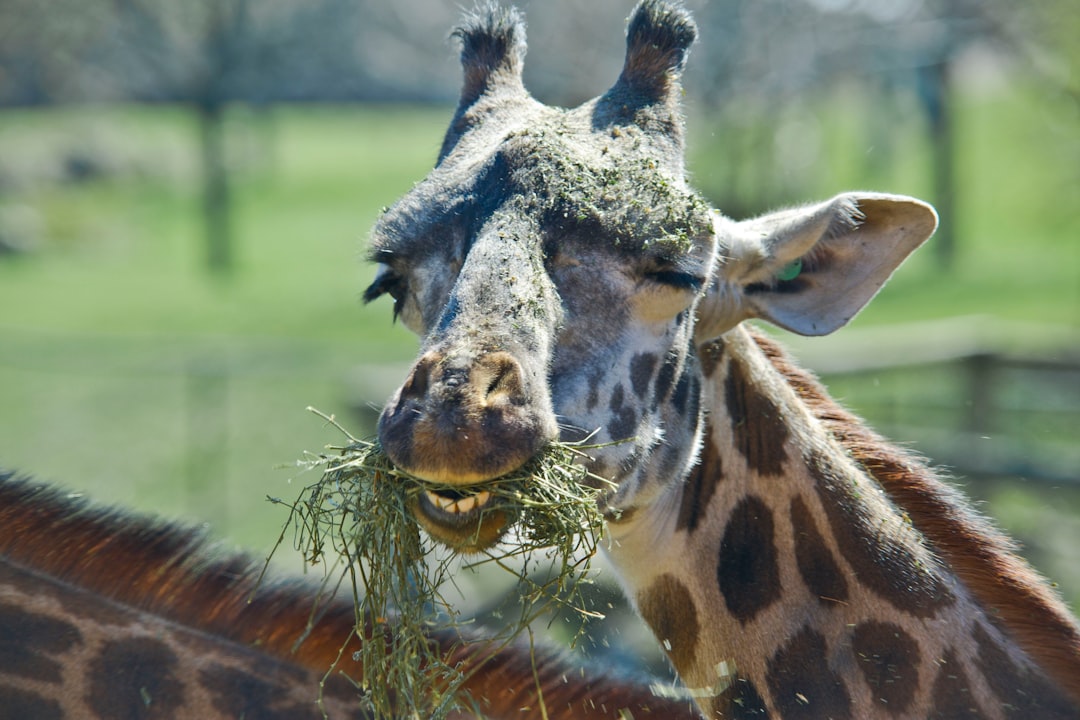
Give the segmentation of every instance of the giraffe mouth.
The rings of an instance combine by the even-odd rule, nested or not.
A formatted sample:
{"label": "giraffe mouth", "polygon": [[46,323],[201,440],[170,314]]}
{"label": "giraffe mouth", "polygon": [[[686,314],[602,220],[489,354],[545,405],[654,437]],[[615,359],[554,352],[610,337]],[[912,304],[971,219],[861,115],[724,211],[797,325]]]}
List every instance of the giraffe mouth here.
{"label": "giraffe mouth", "polygon": [[419,523],[433,539],[456,551],[470,553],[480,552],[494,545],[512,524],[517,515],[514,507],[504,498],[499,498],[488,490],[440,488],[436,489],[426,489],[416,495],[412,504],[412,510]]}
{"label": "giraffe mouth", "polygon": [[445,489],[447,490],[425,490],[424,495],[427,502],[442,513],[450,515],[468,515],[482,510],[491,503],[493,497],[490,491],[484,490],[473,492]]}

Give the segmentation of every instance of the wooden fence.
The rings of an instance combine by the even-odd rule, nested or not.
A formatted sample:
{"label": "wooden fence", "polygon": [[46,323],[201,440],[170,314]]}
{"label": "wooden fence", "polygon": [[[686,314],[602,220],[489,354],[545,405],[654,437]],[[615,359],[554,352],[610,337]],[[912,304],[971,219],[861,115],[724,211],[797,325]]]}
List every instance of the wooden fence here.
{"label": "wooden fence", "polygon": [[787,343],[804,364],[818,372],[836,396],[868,419],[873,426],[894,440],[912,444],[916,450],[967,477],[1021,477],[1033,481],[1080,486],[1080,340],[1075,331],[1003,323],[988,318],[968,317],[912,325],[844,331],[831,338],[794,340]]}

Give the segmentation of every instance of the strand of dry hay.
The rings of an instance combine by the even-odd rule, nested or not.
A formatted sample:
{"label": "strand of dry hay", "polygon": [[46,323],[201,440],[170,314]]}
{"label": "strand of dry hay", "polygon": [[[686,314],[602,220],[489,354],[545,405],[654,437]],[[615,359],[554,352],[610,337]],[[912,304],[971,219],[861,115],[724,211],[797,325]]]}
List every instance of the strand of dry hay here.
{"label": "strand of dry hay", "polygon": [[[354,656],[362,669],[361,677],[351,678],[364,693],[365,708],[377,717],[444,718],[452,709],[476,706],[462,689],[467,678],[460,668],[448,665],[427,637],[432,626],[457,626],[457,614],[440,591],[451,577],[454,554],[435,552],[435,543],[420,531],[408,505],[424,490],[470,491],[459,486],[442,486],[417,479],[395,467],[376,442],[354,438],[331,417],[312,410],[345,434],[349,445],[329,448],[338,454],[309,455],[300,465],[323,472],[320,480],[306,487],[292,505],[272,497],[270,501],[290,507],[289,516],[271,556],[292,528],[295,546],[308,564],[324,567],[323,600],[336,594],[343,585],[352,592],[361,649]],[[492,562],[519,577],[520,613],[495,639],[491,647],[504,647],[553,605],[573,610],[582,620],[577,633],[583,632],[585,618],[601,616],[587,608],[580,590],[603,534],[603,520],[597,501],[600,494],[612,487],[610,482],[588,473],[580,463],[583,447],[555,443],[515,472],[482,485],[493,497],[483,511],[513,509],[517,519],[516,542],[496,545],[466,564],[467,568]],[[548,560],[557,570],[541,580],[530,579],[521,568]],[[321,604],[318,600],[312,614],[311,627]],[[343,638],[343,649],[351,638]]]}

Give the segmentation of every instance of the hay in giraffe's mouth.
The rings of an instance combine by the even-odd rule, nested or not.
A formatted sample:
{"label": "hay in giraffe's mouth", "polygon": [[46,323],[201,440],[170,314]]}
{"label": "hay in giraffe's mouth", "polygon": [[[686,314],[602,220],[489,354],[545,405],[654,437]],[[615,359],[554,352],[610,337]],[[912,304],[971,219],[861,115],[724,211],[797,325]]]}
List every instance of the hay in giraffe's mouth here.
{"label": "hay in giraffe's mouth", "polygon": [[[544,557],[550,558],[555,574],[537,581],[519,574],[520,617],[500,634],[509,641],[554,602],[585,617],[594,617],[578,591],[603,534],[603,519],[597,500],[614,485],[587,472],[580,448],[556,442],[509,475],[471,486],[449,485],[420,480],[395,467],[376,441],[361,441],[347,434],[349,445],[329,448],[337,453],[311,456],[301,463],[324,473],[291,505],[287,525],[293,525],[296,545],[310,564],[323,563],[329,584],[352,584],[360,633],[370,633],[371,619],[393,618],[390,643],[363,642],[357,659],[364,675],[354,679],[365,691],[365,709],[380,717],[445,717],[453,707],[470,707],[471,699],[459,697],[464,676],[435,655],[426,633],[435,625],[453,624],[456,614],[439,590],[457,564],[452,554],[434,552],[435,542],[472,555],[470,565],[492,562],[503,568],[534,566]],[[512,526],[517,528],[513,542],[498,542]]]}

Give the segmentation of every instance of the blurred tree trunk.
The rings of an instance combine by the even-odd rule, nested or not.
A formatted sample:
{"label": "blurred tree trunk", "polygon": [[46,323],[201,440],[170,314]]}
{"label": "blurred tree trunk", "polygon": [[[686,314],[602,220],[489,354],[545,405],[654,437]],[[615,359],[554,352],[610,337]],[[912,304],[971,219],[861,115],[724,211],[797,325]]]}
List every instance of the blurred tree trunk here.
{"label": "blurred tree trunk", "polygon": [[226,529],[228,518],[227,504],[222,501],[222,488],[226,487],[229,479],[230,377],[227,361],[220,357],[209,356],[189,360],[185,380],[186,451],[186,488],[188,511],[208,519],[213,527],[220,531]]}
{"label": "blurred tree trunk", "polygon": [[953,111],[950,83],[950,64],[947,57],[935,63],[920,68],[919,75],[922,99],[928,116],[932,152],[933,200],[939,214],[939,226],[934,240],[940,266],[945,270],[950,270],[954,264],[956,253],[955,218],[955,152]]}
{"label": "blurred tree trunk", "polygon": [[247,0],[236,0],[231,3],[214,2],[209,7],[203,45],[207,63],[195,100],[199,119],[202,163],[203,207],[206,267],[211,274],[221,277],[231,275],[236,265],[231,218],[230,185],[225,122],[227,100],[230,96],[230,82],[241,64],[243,43],[247,28]]}
{"label": "blurred tree trunk", "polygon": [[205,239],[205,260],[207,269],[213,274],[219,276],[230,275],[234,269],[235,262],[232,235],[230,186],[225,144],[225,103],[209,98],[196,105],[197,109],[200,136],[202,167],[202,205]]}

